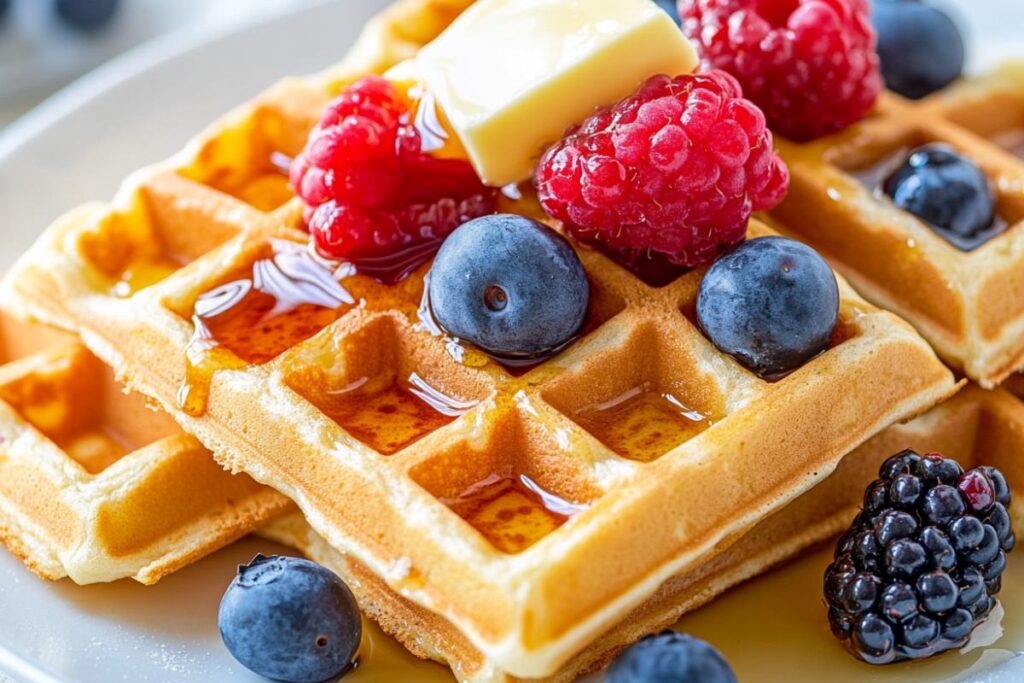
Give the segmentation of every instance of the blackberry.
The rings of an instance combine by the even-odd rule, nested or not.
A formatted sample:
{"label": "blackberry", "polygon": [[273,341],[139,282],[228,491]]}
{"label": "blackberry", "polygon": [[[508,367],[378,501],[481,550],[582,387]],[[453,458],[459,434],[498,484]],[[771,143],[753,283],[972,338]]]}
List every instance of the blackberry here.
{"label": "blackberry", "polygon": [[834,560],[824,574],[824,589],[830,625],[835,636],[857,657],[873,665],[921,658],[964,645],[975,627],[989,615],[999,591],[1007,554],[1014,548],[1015,538],[1008,510],[1012,496],[1004,476],[995,468],[981,467],[964,472],[958,463],[935,452],[922,456],[908,449],[889,458],[880,468],[879,478],[867,487],[862,510],[836,545]]}

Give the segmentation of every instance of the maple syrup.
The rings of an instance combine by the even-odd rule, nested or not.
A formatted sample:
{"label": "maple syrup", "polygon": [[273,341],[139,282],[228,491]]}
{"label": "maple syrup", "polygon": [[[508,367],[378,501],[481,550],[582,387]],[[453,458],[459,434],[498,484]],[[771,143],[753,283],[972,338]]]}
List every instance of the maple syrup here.
{"label": "maple syrup", "polygon": [[446,395],[414,372],[405,380],[389,374],[376,377],[365,377],[339,390],[319,390],[308,386],[302,387],[301,392],[314,405],[353,436],[384,455],[392,455],[434,431],[450,423],[476,405],[476,401],[462,401]]}
{"label": "maple syrup", "polygon": [[406,101],[408,113],[404,122],[411,122],[413,127],[419,133],[421,151],[439,159],[451,159],[468,160],[468,154],[433,94],[426,87],[424,83],[414,79],[399,78],[392,81],[399,92]]}
{"label": "maple syrup", "polygon": [[186,350],[186,376],[179,393],[179,404],[189,415],[198,416],[204,413],[213,374],[221,369],[243,369],[248,364],[259,365],[271,361],[285,351],[310,338],[357,306],[372,310],[395,309],[414,316],[422,291],[422,277],[408,278],[397,286],[386,286],[360,273],[353,264],[326,261],[313,254],[306,245],[286,240],[271,240],[253,263],[229,275],[224,282],[197,297],[191,315],[195,332]]}
{"label": "maple syrup", "polygon": [[121,298],[127,298],[140,291],[158,283],[181,268],[183,264],[179,261],[167,256],[162,255],[146,259],[143,259],[130,263],[121,274],[119,279],[115,282],[110,291],[112,295]]}
{"label": "maple syrup", "polygon": [[251,266],[232,274],[226,282],[200,295],[194,304],[192,317],[194,334],[186,349],[186,377],[179,393],[179,403],[186,413],[195,416],[204,413],[213,373],[222,369],[243,369],[246,363],[261,364],[268,362],[289,348],[311,337],[355,306],[357,300],[340,284],[346,275],[355,275],[354,271],[335,272],[316,260],[303,245],[285,240],[271,240],[267,249]]}
{"label": "maple syrup", "polygon": [[417,658],[394,639],[386,634],[371,619],[363,619],[363,641],[360,648],[356,666],[341,679],[345,683],[379,683],[383,681],[415,681],[419,683],[454,683],[455,679],[447,667],[434,662]]}
{"label": "maple syrup", "polygon": [[[850,175],[882,201],[891,202],[892,200],[885,191],[885,182],[903,163],[912,151],[909,147],[900,147],[871,163],[847,171]],[[963,251],[971,251],[985,244],[1008,229],[1009,223],[998,211],[998,207],[992,224],[983,230],[968,237],[962,237],[947,231],[939,233],[941,237],[957,248]],[[912,251],[916,246],[911,239],[906,246]]]}
{"label": "maple syrup", "polygon": [[280,207],[295,196],[287,177],[274,170],[270,170],[253,176],[229,193],[259,210],[265,212],[269,212]]}
{"label": "maple syrup", "polygon": [[495,474],[472,485],[456,498],[441,500],[472,526],[498,550],[510,554],[521,552],[564,524],[573,515],[583,510],[585,506],[567,501],[544,489],[526,475],[506,476]]}
{"label": "maple syrup", "polygon": [[270,212],[285,204],[295,196],[289,178],[291,158],[284,154],[275,151],[262,158],[256,155],[256,162],[244,168],[243,173],[219,172],[205,173],[198,179],[214,189],[236,198],[263,212]]}
{"label": "maple syrup", "polygon": [[674,394],[658,391],[649,381],[608,401],[580,409],[572,415],[573,419],[604,444],[623,457],[642,462],[650,462],[699,434],[714,424],[715,418],[690,407]]}

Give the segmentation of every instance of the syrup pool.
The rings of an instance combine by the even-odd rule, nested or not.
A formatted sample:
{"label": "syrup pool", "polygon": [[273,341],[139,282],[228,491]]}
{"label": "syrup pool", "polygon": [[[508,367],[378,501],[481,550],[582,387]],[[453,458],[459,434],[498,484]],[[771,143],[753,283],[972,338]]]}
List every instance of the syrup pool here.
{"label": "syrup pool", "polygon": [[658,391],[648,382],[606,402],[585,407],[574,413],[573,419],[604,444],[623,457],[643,462],[650,462],[714,425],[715,419],[689,406],[673,394]]}
{"label": "syrup pool", "polygon": [[495,474],[472,485],[457,497],[442,501],[472,526],[498,550],[510,554],[521,552],[564,524],[573,515],[583,510],[585,506],[567,501],[544,489],[526,475],[510,476]]}
{"label": "syrup pool", "polygon": [[304,388],[304,395],[319,409],[353,436],[384,455],[392,455],[453,421],[476,405],[476,401],[464,401],[448,396],[415,373],[404,379],[388,375],[365,377],[339,390],[310,391],[309,387]]}
{"label": "syrup pool", "polygon": [[310,338],[357,306],[372,310],[389,309],[415,315],[422,292],[422,277],[415,274],[394,285],[387,285],[370,276],[361,274],[354,264],[325,261],[313,254],[306,245],[286,240],[270,240],[254,262],[228,276],[223,283],[199,295],[191,312],[194,334],[186,350],[186,376],[179,393],[179,404],[189,415],[198,416],[205,412],[212,376],[219,370],[243,368],[268,362],[294,346]]}
{"label": "syrup pool", "polygon": [[165,279],[182,267],[183,263],[166,256],[159,256],[154,258],[138,260],[130,264],[122,273],[110,290],[111,295],[121,298],[126,298]]}

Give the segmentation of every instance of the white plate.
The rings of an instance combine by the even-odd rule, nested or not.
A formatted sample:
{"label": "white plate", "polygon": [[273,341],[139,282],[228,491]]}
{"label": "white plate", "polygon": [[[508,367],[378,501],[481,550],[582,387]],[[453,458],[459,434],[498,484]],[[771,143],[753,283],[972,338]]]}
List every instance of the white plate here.
{"label": "white plate", "polygon": [[[110,198],[121,178],[134,169],[174,153],[186,139],[234,105],[243,101],[284,75],[315,71],[335,61],[348,48],[362,24],[388,0],[335,0],[225,36],[196,35],[151,43],[90,74],[0,133],[0,268],[7,267],[54,217],[84,200]],[[106,683],[110,681],[209,682],[259,680],[236,665],[223,649],[216,631],[216,605],[238,562],[249,559],[257,549],[273,549],[266,543],[250,540],[225,550],[147,589],[126,580],[113,585],[79,588],[65,581],[50,585],[31,576],[6,550],[0,552],[0,681]],[[971,70],[981,70],[1021,50],[1018,33],[1024,8],[1021,0],[957,0],[971,36],[985,37],[972,41]]]}

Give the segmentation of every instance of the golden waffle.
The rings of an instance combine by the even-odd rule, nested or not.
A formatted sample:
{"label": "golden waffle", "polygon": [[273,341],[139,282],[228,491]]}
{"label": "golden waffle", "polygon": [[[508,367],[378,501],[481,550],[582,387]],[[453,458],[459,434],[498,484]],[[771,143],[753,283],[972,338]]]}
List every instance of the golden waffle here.
{"label": "golden waffle", "polygon": [[[858,511],[865,486],[877,476],[878,467],[889,456],[909,447],[923,453],[939,449],[968,468],[983,464],[999,467],[1017,491],[1024,485],[1024,404],[1002,390],[986,391],[973,386],[909,424],[891,427],[845,457],[829,478],[759,524],[719,556],[665,582],[657,592],[545,681],[571,681],[580,675],[603,667],[623,648],[641,636],[670,626],[684,613],[697,608],[723,592],[846,528]],[[356,559],[335,551],[298,515],[284,517],[261,530],[259,534],[296,548],[342,575],[355,592],[363,609],[416,655],[449,664],[459,680],[475,683],[509,683],[522,680],[501,669],[464,639],[450,623],[398,595]],[[1024,522],[1024,501],[1015,498],[1012,513],[1016,524]],[[376,657],[369,652],[366,673],[372,673]]]}
{"label": "golden waffle", "polygon": [[[175,159],[131,177],[112,204],[95,204],[71,213],[49,229],[6,281],[5,302],[22,313],[74,330],[135,389],[155,398],[228,467],[245,472],[294,499],[317,532],[406,599],[452,622],[449,632],[482,653],[489,664],[521,677],[548,676],[650,597],[665,580],[713,557],[766,515],[825,478],[842,455],[888,425],[923,411],[956,390],[951,374],[906,323],[867,304],[842,282],[841,322],[831,349],[781,381],[764,382],[716,350],[691,322],[701,270],[654,290],[594,251],[579,253],[591,279],[593,300],[587,334],[562,354],[524,373],[509,373],[480,353],[433,335],[418,317],[423,269],[399,286],[386,287],[358,274],[338,281],[313,275],[300,208],[272,163],[273,154],[296,155],[330,94],[369,69],[382,70],[437,33],[467,2],[404,0],[370,26],[350,60],[320,76],[286,81],[216,125]],[[204,304],[234,301],[223,327],[196,330],[189,319],[199,297]],[[278,291],[278,298],[252,293],[255,278]],[[263,316],[299,291],[284,316]],[[505,208],[535,214],[530,198]],[[767,232],[754,223],[751,236]]]}
{"label": "golden waffle", "polygon": [[[778,140],[780,152],[793,174],[790,195],[771,215],[789,232],[817,247],[862,294],[875,303],[899,314],[915,325],[945,359],[985,386],[993,386],[1024,365],[1024,102],[1024,63],[1009,65],[989,77],[958,85],[918,103],[885,93],[872,116],[836,135],[803,145]],[[973,251],[961,251],[911,214],[899,209],[876,189],[908,150],[929,142],[946,142],[973,160],[992,178],[997,195],[999,221],[1006,225],[1005,231]]]}
{"label": "golden waffle", "polygon": [[143,396],[125,394],[108,369],[75,340],[41,328],[18,324],[0,315],[3,363],[0,367],[0,540],[38,574],[51,580],[67,576],[81,584],[131,577],[147,585],[240,537],[289,508],[287,499],[244,475],[234,476],[223,470],[194,438],[185,435],[167,415],[148,409]]}

